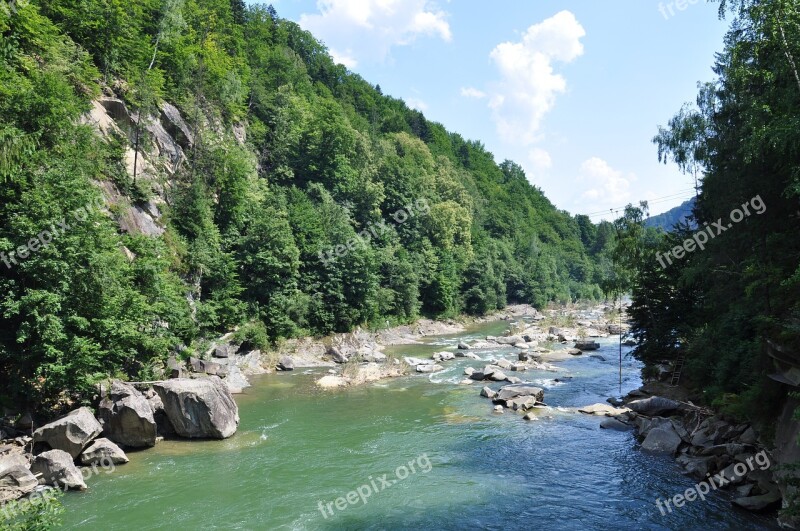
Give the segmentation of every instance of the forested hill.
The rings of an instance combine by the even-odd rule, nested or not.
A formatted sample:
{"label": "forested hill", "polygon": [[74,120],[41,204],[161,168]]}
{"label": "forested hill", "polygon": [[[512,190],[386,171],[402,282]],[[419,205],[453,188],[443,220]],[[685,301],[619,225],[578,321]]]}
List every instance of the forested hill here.
{"label": "forested hill", "polygon": [[238,329],[238,339],[260,347],[290,336],[346,331],[360,325],[414,320],[418,315],[450,316],[463,312],[481,314],[514,302],[545,303],[600,298],[611,227],[557,210],[512,161],[498,164],[479,142],[466,140],[333,62],[323,45],[295,24],[278,17],[273,7],[246,7],[241,0],[54,0],[20,2],[0,12],[0,180],[0,368],[3,400],[51,406],[61,399],[81,398],[96,380],[110,374],[147,379],[154,363],[177,351],[186,357],[222,333]]}
{"label": "forested hill", "polygon": [[692,215],[692,211],[696,203],[695,199],[693,198],[684,202],[680,205],[665,212],[648,218],[643,222],[646,227],[660,228],[666,231],[672,231],[676,224],[687,222],[689,217]]}

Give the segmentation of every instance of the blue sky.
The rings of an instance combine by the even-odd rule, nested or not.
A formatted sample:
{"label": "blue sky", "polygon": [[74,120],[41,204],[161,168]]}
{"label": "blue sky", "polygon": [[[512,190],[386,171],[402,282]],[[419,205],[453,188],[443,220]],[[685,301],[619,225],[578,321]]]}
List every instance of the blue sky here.
{"label": "blue sky", "polygon": [[[281,16],[298,22],[328,46],[335,58],[388,94],[402,98],[451,130],[484,143],[499,162],[509,157],[524,166],[530,182],[540,187],[559,208],[582,214],[604,212],[644,199],[652,201],[651,214],[665,211],[692,196],[693,178],[657,162],[656,148],[650,140],[684,102],[694,102],[699,81],[711,81],[714,53],[720,50],[728,22],[717,20],[717,3],[708,4],[702,0],[660,1],[647,0],[579,1],[507,0],[493,4],[476,0],[276,0],[273,4]],[[613,216],[601,213],[592,217],[596,221]]]}

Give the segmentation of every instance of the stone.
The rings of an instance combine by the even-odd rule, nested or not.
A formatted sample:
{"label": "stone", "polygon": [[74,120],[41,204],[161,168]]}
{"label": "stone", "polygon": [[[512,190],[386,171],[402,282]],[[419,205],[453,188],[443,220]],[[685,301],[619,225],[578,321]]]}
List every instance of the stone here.
{"label": "stone", "polygon": [[470,385],[475,382],[474,381],[470,379],[464,379],[459,382],[459,385]]}
{"label": "stone", "polygon": [[69,413],[65,417],[45,425],[35,431],[33,437],[35,443],[46,443],[51,449],[64,451],[70,455],[73,459],[77,457],[89,443],[103,432],[103,426],[99,423],[90,409],[85,406]]}
{"label": "stone", "polygon": [[601,416],[616,416],[628,412],[629,410],[625,408],[616,408],[608,404],[598,403],[578,409],[579,412],[585,414]]}
{"label": "stone", "polygon": [[331,375],[327,375],[316,381],[316,385],[323,388],[334,388],[345,387],[347,384],[347,380],[341,376]]}
{"label": "stone", "polygon": [[80,456],[80,461],[82,465],[89,466],[93,464],[103,464],[108,465],[108,463],[119,464],[124,464],[129,462],[129,460],[124,452],[118,446],[108,439],[104,438],[99,438],[92,442],[83,452]]}
{"label": "stone", "polygon": [[519,352],[518,356],[518,360],[523,362],[528,361],[530,360],[532,356],[529,352]]}
{"label": "stone", "polygon": [[282,371],[293,371],[295,367],[293,359],[289,356],[284,355],[280,357],[279,362],[278,360],[277,368]]}
{"label": "stone", "polygon": [[349,356],[345,355],[339,348],[335,347],[331,347],[328,352],[328,355],[332,358],[335,363],[342,364],[349,362]]}
{"label": "stone", "polygon": [[591,340],[582,340],[575,342],[575,348],[584,351],[591,351],[600,349],[600,344],[595,341]]}
{"label": "stone", "polygon": [[404,362],[413,367],[420,365],[433,365],[435,362],[431,359],[422,359],[414,357],[404,357]]}
{"label": "stone", "polygon": [[532,408],[536,405],[537,399],[533,396],[528,395],[526,396],[521,396],[507,400],[505,402],[505,407],[512,409],[515,411],[520,410],[524,411]]}
{"label": "stone", "polygon": [[590,359],[593,359],[604,362],[608,360],[604,357],[600,355],[595,355],[597,354],[589,356]]}
{"label": "stone", "polygon": [[752,426],[746,429],[739,437],[739,442],[744,444],[753,445],[757,443],[758,438],[756,433]]}
{"label": "stone", "polygon": [[169,378],[181,378],[183,375],[183,367],[181,363],[177,359],[174,355],[169,357],[166,364],[167,366],[167,374]]}
{"label": "stone", "polygon": [[155,383],[154,388],[163,402],[165,414],[178,436],[190,438],[203,438],[224,439],[233,435],[237,430],[239,423],[238,407],[233,399],[227,386],[217,377],[198,379],[179,379]]}
{"label": "stone", "polygon": [[672,414],[680,410],[682,406],[679,402],[670,399],[654,396],[649,398],[628,402],[627,407],[639,414],[649,416],[660,416]]}
{"label": "stone", "polygon": [[0,458],[0,503],[5,503],[9,501],[17,499],[34,491],[38,485],[38,480],[30,471],[28,461],[21,454],[14,454]]}
{"label": "stone", "polygon": [[481,391],[480,395],[486,398],[493,399],[497,394],[496,392],[487,386],[485,386]]}
{"label": "stone", "polygon": [[524,381],[520,378],[513,376],[507,376],[505,380],[506,381],[512,384],[518,384],[523,382]]}
{"label": "stone", "polygon": [[469,350],[470,348],[471,347],[467,344],[463,342],[459,342],[457,346],[458,349],[461,350]]}
{"label": "stone", "polygon": [[222,344],[224,345],[217,345],[214,349],[213,356],[217,358],[225,359],[229,358],[230,354],[230,350],[228,345]]}
{"label": "stone", "polygon": [[508,377],[501,371],[498,370],[494,370],[489,377],[490,380],[495,381],[506,381]]}
{"label": "stone", "polygon": [[632,426],[614,418],[609,418],[604,420],[600,424],[600,428],[610,430],[623,432],[633,430],[633,426]]}
{"label": "stone", "polygon": [[455,359],[455,354],[445,351],[441,351],[443,352],[438,352],[432,355],[432,359],[437,362],[447,361]]}
{"label": "stone", "polygon": [[752,512],[760,512],[769,510],[780,506],[782,496],[779,490],[776,488],[771,490],[767,493],[762,495],[736,498],[732,501],[733,504]]}
{"label": "stone", "polygon": [[33,475],[41,475],[38,483],[66,489],[85,490],[87,487],[84,481],[81,473],[74,464],[72,456],[68,453],[59,449],[55,449],[42,453],[35,457],[30,470]]}
{"label": "stone", "polygon": [[503,406],[499,405],[495,405],[497,406],[494,406],[493,410],[495,413],[499,413],[502,414],[504,410]]}
{"label": "stone", "polygon": [[582,351],[579,349],[575,348],[571,348],[567,350],[567,353],[571,355],[576,356],[582,355]]}
{"label": "stone", "polygon": [[508,360],[504,359],[500,359],[495,362],[495,365],[501,368],[502,369],[510,369],[512,364]]}
{"label": "stone", "polygon": [[542,389],[537,387],[521,384],[513,384],[511,385],[506,385],[499,390],[495,398],[499,401],[504,401],[515,398],[519,396],[532,396],[539,402],[543,402],[544,394]]}
{"label": "stone", "polygon": [[416,366],[416,371],[420,373],[431,373],[438,372],[444,370],[443,366],[435,364],[425,364]]}
{"label": "stone", "polygon": [[112,384],[107,396],[101,400],[98,409],[98,416],[105,436],[115,442],[128,447],[137,448],[151,447],[155,445],[157,433],[157,426],[151,405],[141,392],[131,385],[115,379]]}
{"label": "stone", "polygon": [[642,449],[654,453],[659,453],[671,455],[675,455],[682,441],[680,437],[673,428],[671,424],[666,424],[650,431],[645,439],[642,443]]}
{"label": "stone", "polygon": [[464,375],[469,376],[473,375],[475,373],[475,369],[471,367],[468,367],[464,369]]}

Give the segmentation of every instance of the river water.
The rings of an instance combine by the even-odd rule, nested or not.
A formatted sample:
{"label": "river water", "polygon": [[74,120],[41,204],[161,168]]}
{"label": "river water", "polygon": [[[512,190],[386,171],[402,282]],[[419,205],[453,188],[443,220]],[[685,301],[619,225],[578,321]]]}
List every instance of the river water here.
{"label": "river water", "polygon": [[[146,451],[129,453],[130,463],[90,478],[88,492],[67,494],[65,528],[94,530],[311,529],[519,530],[528,529],[776,529],[771,520],[731,508],[729,494],[719,493],[662,516],[654,501],[679,494],[696,483],[682,474],[672,458],[642,454],[632,434],[598,429],[600,418],[581,415],[567,409],[605,401],[608,396],[620,396],[617,339],[601,339],[603,362],[585,355],[557,363],[560,372],[527,372],[519,375],[545,389],[545,401],[552,408],[535,421],[524,421],[517,413],[494,414],[490,400],[478,397],[482,384],[458,385],[466,366],[481,367],[486,363],[462,359],[446,363],[446,372],[393,379],[345,391],[321,391],[313,385],[324,369],[267,375],[255,379],[245,395],[238,396],[241,420],[239,432],[229,440],[193,442],[165,441]],[[457,342],[500,333],[507,323],[486,323],[459,335],[431,338],[427,344],[394,348],[399,354],[428,357],[435,351],[453,347]],[[623,364],[622,395],[639,386],[639,363],[626,355]],[[480,352],[483,360],[503,356],[513,360],[511,349]]]}

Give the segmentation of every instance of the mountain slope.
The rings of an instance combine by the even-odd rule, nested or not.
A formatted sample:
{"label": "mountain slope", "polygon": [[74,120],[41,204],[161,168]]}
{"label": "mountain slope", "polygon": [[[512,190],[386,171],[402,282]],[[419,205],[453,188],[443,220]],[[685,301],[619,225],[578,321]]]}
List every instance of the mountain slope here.
{"label": "mountain slope", "polygon": [[0,74],[0,179],[0,259],[10,258],[0,269],[0,371],[9,376],[0,392],[3,400],[47,407],[85,398],[96,381],[111,373],[148,380],[170,353],[190,356],[220,334],[237,329],[236,339],[260,348],[286,337],[349,330],[361,324],[411,321],[420,315],[451,316],[460,312],[485,313],[511,302],[545,303],[600,298],[608,233],[556,209],[512,161],[497,164],[480,143],[463,139],[333,62],[322,44],[270,8],[249,7],[237,0],[147,0],[133,4],[119,0],[60,0],[26,3],[13,13],[0,13],[4,44]]}

